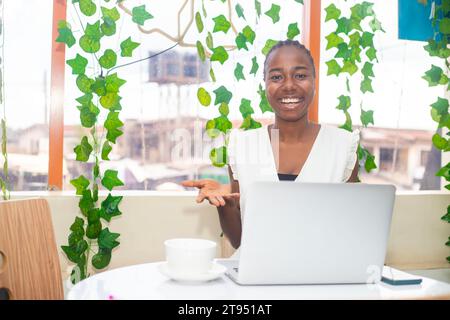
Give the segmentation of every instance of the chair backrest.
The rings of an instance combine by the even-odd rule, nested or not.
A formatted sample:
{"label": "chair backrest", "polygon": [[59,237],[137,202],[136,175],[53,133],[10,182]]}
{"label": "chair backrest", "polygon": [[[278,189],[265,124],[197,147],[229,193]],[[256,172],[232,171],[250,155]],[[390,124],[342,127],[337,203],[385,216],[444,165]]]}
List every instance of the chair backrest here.
{"label": "chair backrest", "polygon": [[39,299],[51,300],[64,298],[61,271],[49,206],[45,199],[27,199],[25,200],[13,200],[0,202],[0,253],[2,261],[0,267],[0,290],[3,296],[8,295],[10,299],[18,300]]}

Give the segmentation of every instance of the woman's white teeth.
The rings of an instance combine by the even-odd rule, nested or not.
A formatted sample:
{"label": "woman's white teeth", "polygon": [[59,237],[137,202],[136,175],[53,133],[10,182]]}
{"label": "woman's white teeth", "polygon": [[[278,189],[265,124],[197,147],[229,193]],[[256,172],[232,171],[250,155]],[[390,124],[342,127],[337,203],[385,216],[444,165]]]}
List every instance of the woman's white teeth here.
{"label": "woman's white teeth", "polygon": [[293,103],[297,103],[300,102],[300,99],[296,98],[284,98],[280,100],[282,101],[280,102],[287,104]]}

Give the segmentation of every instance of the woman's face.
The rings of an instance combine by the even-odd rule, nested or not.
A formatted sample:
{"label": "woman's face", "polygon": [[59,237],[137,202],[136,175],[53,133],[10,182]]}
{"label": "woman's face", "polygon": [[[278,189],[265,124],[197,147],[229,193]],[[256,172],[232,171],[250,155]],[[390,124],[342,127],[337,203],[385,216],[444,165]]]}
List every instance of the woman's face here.
{"label": "woman's face", "polygon": [[297,121],[307,115],[309,106],[314,98],[315,90],[315,81],[313,71],[313,67],[305,51],[293,46],[285,46],[279,48],[272,52],[268,59],[267,63],[265,83],[266,85],[266,94],[269,102],[277,116],[282,119],[288,121]]}

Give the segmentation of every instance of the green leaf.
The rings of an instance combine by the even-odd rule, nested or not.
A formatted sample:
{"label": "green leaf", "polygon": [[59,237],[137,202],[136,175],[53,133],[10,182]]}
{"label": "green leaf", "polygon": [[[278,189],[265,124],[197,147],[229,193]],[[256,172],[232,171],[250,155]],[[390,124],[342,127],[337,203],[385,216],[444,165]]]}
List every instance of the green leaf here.
{"label": "green leaf", "polygon": [[344,112],[346,119],[345,123],[342,125],[338,127],[345,130],[352,132],[353,131],[352,126],[352,120],[350,114],[346,111],[344,111]]}
{"label": "green leaf", "polygon": [[127,39],[122,42],[121,42],[120,46],[121,50],[121,56],[124,57],[131,57],[132,55],[133,50],[137,48],[139,45],[139,43],[131,41],[131,37],[128,37]]}
{"label": "green leaf", "polygon": [[347,46],[352,47],[359,47],[361,38],[360,32],[356,31],[355,32],[349,35],[349,40],[350,38],[349,45]]}
{"label": "green leaf", "polygon": [[371,123],[373,125],[374,125],[373,112],[372,110],[364,111],[362,108],[361,110],[361,114],[360,119],[363,126],[366,127]]}
{"label": "green leaf", "polygon": [[350,108],[351,104],[351,100],[350,96],[346,96],[342,95],[338,97],[339,103],[336,109],[346,111]]}
{"label": "green leaf", "polygon": [[223,65],[228,58],[229,56],[227,52],[223,46],[219,46],[219,47],[213,49],[213,52],[210,59],[212,61],[218,61]]}
{"label": "green leaf", "polygon": [[225,146],[218,148],[213,148],[210,152],[210,159],[213,165],[217,167],[222,167],[226,164],[227,154],[227,150]]}
{"label": "green leaf", "polygon": [[334,47],[336,47],[337,48],[339,44],[344,42],[344,40],[336,34],[334,33],[330,33],[329,35],[325,37],[328,42],[327,43],[326,50],[328,50]]}
{"label": "green leaf", "polygon": [[256,74],[259,68],[259,64],[257,62],[257,57],[253,57],[252,60],[252,67],[250,73],[250,74],[254,74],[256,77]]}
{"label": "green leaf", "polygon": [[382,27],[381,23],[375,16],[369,23],[369,25],[373,32],[380,31],[385,32]]}
{"label": "green leaf", "polygon": [[341,13],[341,11],[333,4],[332,4],[325,8],[326,14],[325,22],[331,20],[336,20],[340,17]]}
{"label": "green leaf", "polygon": [[102,30],[103,35],[107,36],[111,36],[115,34],[116,34],[116,25],[115,21],[110,18],[106,17],[104,17],[104,24],[103,22],[100,26],[101,32]]}
{"label": "green leaf", "polygon": [[371,61],[375,60],[376,58],[377,60],[376,52],[377,52],[375,48],[372,47],[370,48],[366,51],[366,55],[370,60]]}
{"label": "green leaf", "polygon": [[360,89],[362,93],[371,92],[373,93],[374,92],[372,86],[372,80],[369,78],[365,77],[363,81],[361,82]]}
{"label": "green leaf", "polygon": [[86,229],[86,237],[90,239],[97,239],[102,229],[102,225],[100,221],[97,221],[97,222],[90,224],[89,223]]}
{"label": "green leaf", "polygon": [[111,160],[107,157],[109,157],[109,153],[112,151],[112,148],[110,144],[109,145],[109,141],[105,141],[102,147],[101,155],[101,159],[104,160]]}
{"label": "green leaf", "polygon": [[351,17],[355,19],[360,21],[369,16],[373,16],[374,14],[373,7],[373,3],[367,2],[365,1],[361,3],[358,3],[351,8]]}
{"label": "green leaf", "polygon": [[423,79],[427,81],[429,86],[437,86],[441,80],[442,77],[445,76],[442,69],[441,68],[434,65],[432,65],[431,69],[426,72],[425,71],[425,76],[422,77]]}
{"label": "green leaf", "polygon": [[124,80],[118,77],[116,72],[105,77],[105,84],[106,92],[113,93],[118,93],[120,89],[120,87],[126,83],[126,80]]}
{"label": "green leaf", "polygon": [[85,135],[81,140],[81,144],[76,146],[74,149],[74,151],[76,154],[76,160],[78,161],[87,162],[91,153],[92,153],[93,149],[93,147],[89,144],[88,139]]}
{"label": "green leaf", "polygon": [[265,11],[265,15],[271,18],[273,23],[275,24],[276,23],[280,20],[279,11],[280,13],[280,6],[275,4],[272,4],[271,9],[266,12]]}
{"label": "green leaf", "polygon": [[262,113],[267,112],[265,111],[272,112],[273,112],[273,110],[269,103],[266,95],[266,91],[263,88],[261,84],[259,86],[258,93],[260,97],[260,100],[259,107]]}
{"label": "green leaf", "polygon": [[98,242],[99,248],[104,248],[112,250],[113,249],[119,245],[120,244],[116,239],[121,235],[118,233],[111,233],[107,227],[100,232],[98,239]]}
{"label": "green leaf", "polygon": [[204,29],[203,21],[202,20],[201,16],[199,12],[197,12],[195,16],[196,26],[199,33],[201,33]]}
{"label": "green leaf", "polygon": [[439,135],[437,133],[433,135],[432,140],[433,144],[436,148],[440,150],[444,150],[448,147],[448,143],[447,139],[444,138]]}
{"label": "green leaf", "polygon": [[335,74],[337,77],[341,71],[341,67],[339,65],[336,60],[332,59],[334,60],[327,61],[326,64],[328,68],[327,75],[331,75]]}
{"label": "green leaf", "polygon": [[92,257],[92,265],[97,269],[102,269],[108,266],[111,260],[111,249],[99,248],[99,252]]}
{"label": "green leaf", "polygon": [[345,73],[345,72],[350,74],[351,75],[352,75],[358,71],[358,68],[356,64],[350,61],[345,61],[343,66],[341,70],[341,73]]}
{"label": "green leaf", "polygon": [[96,12],[96,7],[95,3],[91,0],[79,0],[79,4],[80,10],[85,16],[91,16],[95,14]]}
{"label": "green leaf", "polygon": [[100,49],[100,42],[98,41],[85,35],[80,38],[79,43],[80,46],[85,52],[90,53],[95,53],[99,51]]}
{"label": "green leaf", "polygon": [[74,222],[73,223],[70,228],[71,231],[76,231],[84,234],[84,220],[82,218],[78,217],[76,217]]}
{"label": "green leaf", "polygon": [[237,81],[241,80],[245,80],[245,77],[243,73],[243,66],[239,63],[238,62],[234,70],[234,75]]}
{"label": "green leaf", "polygon": [[213,119],[209,120],[208,120],[206,124],[206,132],[210,138],[211,137],[213,139],[219,136],[220,135],[220,131],[217,129],[216,128],[215,120]]}
{"label": "green leaf", "polygon": [[100,103],[104,108],[109,109],[113,108],[115,106],[119,103],[120,99],[119,95],[117,93],[113,92],[109,92],[100,98]]}
{"label": "green leaf", "polygon": [[83,193],[89,185],[90,184],[89,180],[82,175],[76,179],[72,179],[70,182],[76,189],[76,195],[82,195]]}
{"label": "green leaf", "polygon": [[86,73],[85,72],[85,70],[88,63],[88,60],[82,56],[77,53],[76,58],[68,60],[67,59],[67,63],[72,69],[72,74],[78,74],[78,75]]}
{"label": "green leaf", "polygon": [[374,77],[373,68],[373,64],[369,62],[366,62],[363,67],[361,71],[362,74],[366,77]]}
{"label": "green leaf", "polygon": [[113,143],[116,143],[116,139],[121,135],[124,133],[118,129],[123,126],[123,122],[118,118],[120,113],[116,112],[110,111],[104,124],[105,129],[107,129],[107,134],[106,136],[107,140]]}
{"label": "green leaf", "polygon": [[248,50],[248,48],[246,44],[247,42],[247,40],[243,33],[239,33],[235,40],[236,45],[239,50],[243,49]]}
{"label": "green leaf", "polygon": [[70,24],[63,20],[62,20],[58,22],[58,32],[59,32],[58,36],[55,41],[59,43],[65,43],[69,48],[73,46],[76,42],[76,40],[72,33]]}
{"label": "green leaf", "polygon": [[197,52],[199,57],[201,61],[205,61],[206,57],[205,50],[201,42],[199,41],[198,40],[196,44],[197,50]]}
{"label": "green leaf", "polygon": [[210,70],[209,75],[210,73],[211,80],[214,82],[216,82],[216,79],[213,68],[211,66]]}
{"label": "green leaf", "polygon": [[369,47],[373,47],[373,40],[374,34],[369,32],[363,32],[363,34],[361,38],[361,42],[360,42],[362,47],[364,48]]}
{"label": "green leaf", "polygon": [[450,180],[450,163],[446,163],[448,164],[446,165],[440,169],[438,171],[435,175],[439,177],[443,177],[444,178],[448,181]]}
{"label": "green leaf", "polygon": [[79,202],[79,207],[82,213],[86,216],[88,215],[89,210],[93,209],[95,204],[94,205],[94,201],[92,197],[91,191],[87,189],[88,190],[84,190],[81,198]]}
{"label": "green leaf", "polygon": [[93,40],[98,41],[101,39],[102,35],[100,28],[100,21],[98,21],[93,24],[89,24],[88,22],[85,31],[85,36],[92,39]]}
{"label": "green leaf", "polygon": [[240,129],[248,130],[255,129],[262,127],[261,123],[257,121],[254,120],[251,116],[252,115],[247,115],[249,116],[245,117],[240,127]]}
{"label": "green leaf", "polygon": [[109,69],[115,66],[117,61],[117,57],[116,53],[112,50],[110,49],[106,49],[103,55],[99,58],[99,62],[102,67],[106,69]]}
{"label": "green leaf", "polygon": [[214,118],[215,129],[216,129],[224,133],[226,133],[232,128],[232,124],[226,116],[221,115],[220,117]]}
{"label": "green leaf", "polygon": [[102,218],[109,222],[110,222],[113,217],[118,216],[122,214],[118,207],[120,203],[122,200],[123,196],[113,196],[109,193],[107,197],[103,202],[102,200],[101,207],[102,209],[100,214]]}
{"label": "green leaf", "polygon": [[261,12],[261,5],[260,1],[256,0],[255,0],[254,4],[255,6],[255,10],[257,14],[257,17],[260,18],[262,10]]}
{"label": "green leaf", "polygon": [[226,103],[222,103],[219,107],[219,113],[223,116],[227,117],[229,113],[229,107]]}
{"label": "green leaf", "polygon": [[200,87],[197,92],[197,96],[200,103],[204,106],[209,106],[211,102],[211,97],[208,91],[206,90],[202,87]]}
{"label": "green leaf", "polygon": [[214,105],[218,105],[222,103],[225,103],[229,105],[230,102],[233,95],[230,91],[228,91],[226,87],[222,86],[221,86],[212,92],[216,93],[215,94],[215,100]]}
{"label": "green leaf", "polygon": [[115,22],[119,20],[120,18],[120,14],[116,8],[109,9],[105,7],[101,7],[102,15],[103,18],[108,18]]}
{"label": "green leaf", "polygon": [[351,20],[344,17],[340,18],[341,19],[336,20],[337,24],[337,28],[335,32],[336,34],[343,33],[347,35],[350,31],[351,26]]}
{"label": "green leaf", "polygon": [[97,118],[97,117],[100,112],[100,110],[91,102],[90,101],[88,105],[84,105],[77,107],[80,111],[80,121],[83,127],[90,128],[95,125]]}
{"label": "green leaf", "polygon": [[61,246],[61,248],[66,255],[69,260],[74,263],[78,263],[79,259],[80,261],[80,256],[75,250],[75,249],[69,246]]}
{"label": "green leaf", "polygon": [[117,177],[118,173],[117,171],[107,169],[109,170],[106,170],[101,181],[103,186],[109,190],[110,191],[114,188],[119,186],[123,186],[124,185],[122,181]]}
{"label": "green leaf", "polygon": [[291,40],[293,40],[296,36],[300,35],[300,31],[298,27],[298,23],[290,23],[288,27],[287,38]]}
{"label": "green leaf", "polygon": [[238,17],[243,18],[245,21],[246,19],[244,13],[244,11],[241,5],[240,4],[236,4],[235,8],[236,14],[237,12]]}
{"label": "green leaf", "polygon": [[366,171],[366,172],[370,172],[372,170],[377,168],[377,167],[374,160],[375,160],[375,157],[369,153],[368,152],[365,162],[364,166]]}
{"label": "green leaf", "polygon": [[441,20],[440,19],[439,26],[439,31],[443,34],[450,34],[450,18],[449,18],[446,17]]}
{"label": "green leaf", "polygon": [[256,37],[256,35],[252,28],[251,27],[247,25],[242,31],[242,32],[246,39],[250,44],[253,44]]}
{"label": "green leaf", "polygon": [[439,97],[438,96],[438,100],[435,103],[431,105],[432,108],[436,110],[438,114],[442,116],[443,115],[448,114],[449,104],[448,100],[447,99],[443,99]]}
{"label": "green leaf", "polygon": [[206,43],[207,47],[211,50],[213,50],[213,38],[211,33],[209,31],[206,39]]}
{"label": "green leaf", "polygon": [[106,89],[106,85],[105,78],[101,77],[97,77],[94,82],[91,86],[91,90],[99,96],[102,96],[106,94],[107,93]]}
{"label": "green leaf", "polygon": [[272,39],[268,39],[268,41],[267,39],[264,48],[263,46],[262,52],[266,57],[268,53],[269,53],[273,46],[277,44],[279,42],[277,41]]}
{"label": "green leaf", "polygon": [[89,210],[88,215],[88,224],[91,225],[97,223],[100,219],[100,215],[99,211],[101,211],[97,208],[92,208],[94,209]]}
{"label": "green leaf", "polygon": [[241,98],[241,103],[239,109],[240,113],[242,114],[243,118],[247,117],[249,115],[253,114],[254,112],[253,108],[251,106],[251,101],[247,99],[243,98],[242,100]]}
{"label": "green leaf", "polygon": [[231,23],[226,19],[224,15],[220,15],[214,18],[213,17],[214,25],[213,33],[219,32],[221,31],[225,33],[226,34],[230,28],[231,27]]}
{"label": "green leaf", "polygon": [[142,26],[144,25],[146,20],[152,19],[153,17],[151,14],[146,11],[145,6],[146,5],[142,5],[140,6],[134,7],[132,10],[132,21]]}
{"label": "green leaf", "polygon": [[305,4],[303,2],[303,0],[294,0],[297,2],[301,4]]}

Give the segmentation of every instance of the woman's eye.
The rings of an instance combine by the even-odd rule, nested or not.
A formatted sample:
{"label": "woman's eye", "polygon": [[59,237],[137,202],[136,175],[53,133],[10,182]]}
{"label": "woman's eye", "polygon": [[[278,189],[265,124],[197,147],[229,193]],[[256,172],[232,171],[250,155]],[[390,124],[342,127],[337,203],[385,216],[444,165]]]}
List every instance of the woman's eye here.
{"label": "woman's eye", "polygon": [[271,80],[272,80],[276,81],[281,79],[282,78],[281,75],[273,75],[272,77],[271,75]]}
{"label": "woman's eye", "polygon": [[297,74],[296,73],[295,78],[299,79],[303,79],[307,77],[306,76],[305,74]]}

